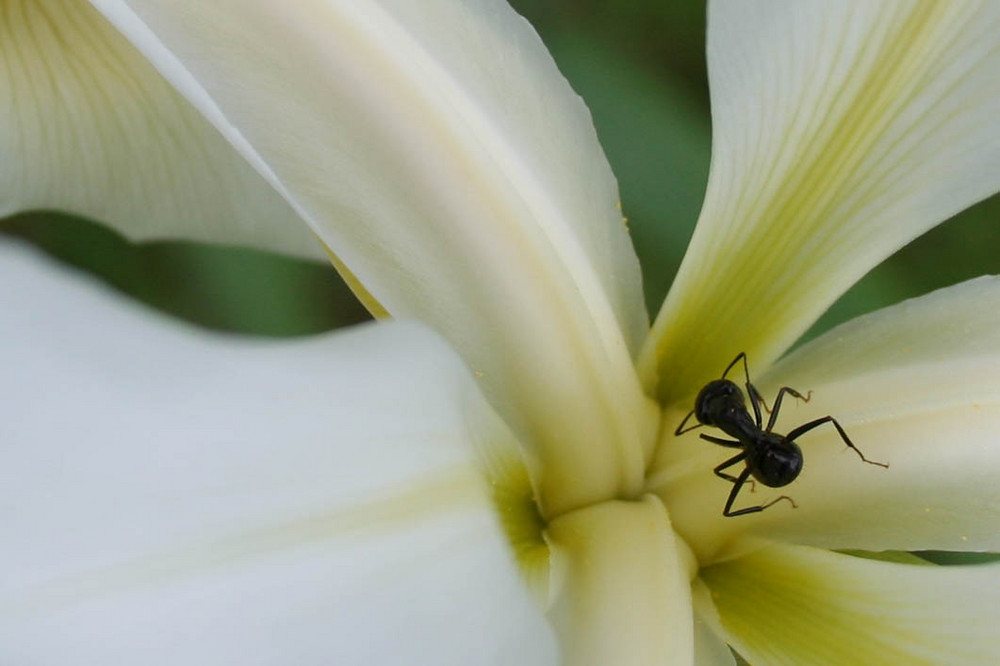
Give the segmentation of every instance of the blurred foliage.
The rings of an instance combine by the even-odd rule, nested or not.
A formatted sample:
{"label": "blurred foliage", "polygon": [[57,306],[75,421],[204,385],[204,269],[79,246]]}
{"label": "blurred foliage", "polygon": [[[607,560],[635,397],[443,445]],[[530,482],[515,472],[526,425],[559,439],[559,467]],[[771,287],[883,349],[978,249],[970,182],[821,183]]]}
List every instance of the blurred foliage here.
{"label": "blurred foliage", "polygon": [[921,551],[916,554],[923,559],[929,562],[940,565],[957,565],[980,564],[988,564],[1000,561],[1000,553],[976,552],[925,551]]}
{"label": "blurred foliage", "polygon": [[[513,0],[512,5],[534,24],[569,80],[590,106],[600,137],[620,183],[623,206],[643,268],[648,308],[655,314],[678,267],[697,218],[707,178],[710,154],[709,100],[704,53],[705,11],[704,0],[630,0]],[[175,242],[133,245],[97,225],[52,213],[20,215],[0,227],[34,241],[57,257],[99,275],[110,284],[165,311],[209,327],[272,336],[306,334],[351,324],[367,317],[330,268],[252,251]],[[982,274],[1000,272],[1000,198],[991,198],[923,236],[868,274],[818,321],[806,338],[859,314]]]}
{"label": "blurred foliage", "polygon": [[115,288],[168,313],[209,328],[256,335],[287,336],[315,333],[367,320],[368,314],[330,266],[290,259],[254,250],[172,241],[133,244],[109,229],[83,219],[52,213],[42,212],[11,217],[0,225],[4,232],[33,242],[55,258],[92,273]]}

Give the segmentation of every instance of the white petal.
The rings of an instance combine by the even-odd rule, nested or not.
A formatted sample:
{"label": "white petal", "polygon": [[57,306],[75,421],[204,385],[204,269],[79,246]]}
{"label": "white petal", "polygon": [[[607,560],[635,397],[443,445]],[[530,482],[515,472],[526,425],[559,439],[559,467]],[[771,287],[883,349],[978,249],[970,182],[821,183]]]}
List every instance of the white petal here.
{"label": "white petal", "polygon": [[179,238],[247,245],[314,258],[323,258],[321,247],[291,208],[97,11],[85,3],[48,0],[4,3],[0,32],[0,120],[0,218],[31,209],[59,209],[110,224],[131,239]]}
{"label": "white petal", "polygon": [[695,666],[736,666],[737,662],[724,638],[726,633],[721,624],[717,611],[711,601],[710,592],[699,577],[691,583],[692,598],[695,614],[694,636],[695,640]]}
{"label": "white petal", "polygon": [[696,620],[695,625],[695,652],[694,665],[699,666],[736,666],[736,662],[731,651],[725,641],[707,627]]}
{"label": "white petal", "polygon": [[[829,384],[854,379],[864,375],[897,371],[914,366],[954,362],[960,359],[990,358],[1000,354],[1000,276],[982,276],[857,318],[839,326],[791,353],[760,378],[761,385],[775,388],[783,384]],[[925,386],[927,397],[933,399],[940,386]],[[887,400],[896,400],[895,396],[888,394],[871,406],[876,409]]]}
{"label": "white petal", "polygon": [[1000,3],[985,1],[942,2],[785,0],[761,6],[736,0],[710,3],[708,56],[712,89],[713,159],[706,201],[684,264],[654,328],[656,332],[643,354],[644,372],[652,375],[658,365],[663,397],[680,399],[720,372],[739,351],[747,351],[759,367],[765,367],[786,349],[841,293],[884,258],[926,230],[1000,188]]}
{"label": "white petal", "polygon": [[646,327],[637,262],[618,212],[616,187],[583,103],[572,93],[531,27],[500,0],[423,0],[309,0],[302,2],[166,2],[159,0],[97,0],[93,2],[167,75],[287,197],[372,296],[389,314],[419,318],[441,332],[475,369],[490,399],[538,452],[548,476],[541,481],[542,500],[551,511],[640,487],[651,415],[630,359]]}
{"label": "white petal", "polygon": [[4,544],[0,555],[0,662],[14,664],[555,663],[553,639],[539,611],[531,603],[497,522],[474,447],[497,449],[510,444],[509,434],[481,398],[459,360],[433,336],[409,323],[374,328],[280,345],[195,333],[49,269],[5,244],[0,249],[3,390],[0,411],[0,518]]}
{"label": "white petal", "polygon": [[694,433],[669,440],[670,461],[660,479],[674,524],[705,558],[737,534],[748,533],[825,547],[876,550],[1000,550],[1000,488],[994,481],[1000,474],[1000,449],[995,438],[1000,426],[1000,277],[974,280],[856,319],[802,347],[760,379],[760,387],[768,401],[783,384],[814,393],[808,405],[785,400],[774,431],[786,432],[798,425],[826,415],[834,415],[867,458],[890,463],[889,470],[865,464],[845,446],[833,427],[826,425],[800,438],[804,454],[804,471],[793,484],[778,491],[758,486],[755,494],[744,488],[738,506],[758,504],[785,492],[799,504],[795,511],[783,503],[754,516],[723,518],[720,511],[731,486],[711,474],[711,468],[732,454],[698,439]]}
{"label": "white petal", "polygon": [[707,585],[730,644],[753,664],[800,666],[838,664],[995,664],[1000,658],[1000,643],[996,635],[996,620],[1000,602],[1000,565],[949,567],[907,565],[863,559],[804,547],[776,545],[706,569],[700,575]]}
{"label": "white petal", "polygon": [[657,497],[647,496],[639,502],[604,502],[560,516],[549,524],[547,535],[553,549],[553,578],[555,582],[555,603],[550,613],[564,649],[563,659],[567,666],[602,665],[692,664],[694,649],[688,564],[676,542],[665,510]]}

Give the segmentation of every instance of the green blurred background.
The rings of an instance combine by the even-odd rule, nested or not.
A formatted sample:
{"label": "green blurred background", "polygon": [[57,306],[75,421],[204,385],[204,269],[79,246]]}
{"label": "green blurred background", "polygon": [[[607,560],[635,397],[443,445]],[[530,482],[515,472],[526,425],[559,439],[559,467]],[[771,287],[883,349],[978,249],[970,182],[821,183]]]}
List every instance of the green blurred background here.
{"label": "green blurred background", "polygon": [[[592,109],[599,134],[620,183],[623,204],[644,271],[647,301],[652,314],[664,297],[692,231],[704,191],[710,155],[710,124],[704,51],[705,7],[701,0],[514,0],[512,4],[535,25],[568,78]],[[5,232],[26,237],[61,259],[95,273],[115,287],[165,311],[207,327],[258,335],[285,336],[314,333],[364,320],[368,316],[329,267],[284,259],[258,252],[174,242],[131,244],[96,224],[52,213],[35,213],[5,220],[0,226]],[[815,326],[808,337],[854,315],[985,273],[1000,273],[1000,198],[993,197],[925,235],[873,271],[838,302]]]}

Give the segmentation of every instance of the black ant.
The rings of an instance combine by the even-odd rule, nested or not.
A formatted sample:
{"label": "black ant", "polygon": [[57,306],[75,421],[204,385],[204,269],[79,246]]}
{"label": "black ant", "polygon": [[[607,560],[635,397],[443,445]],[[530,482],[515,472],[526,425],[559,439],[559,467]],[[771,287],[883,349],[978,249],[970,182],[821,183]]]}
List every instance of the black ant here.
{"label": "black ant", "polygon": [[[783,398],[787,393],[807,403],[811,399],[812,391],[805,396],[787,386],[780,388],[775,399],[773,410],[769,410],[760,393],[750,380],[745,351],[741,352],[728,366],[720,379],[711,381],[700,390],[695,402],[695,409],[688,413],[676,430],[674,435],[680,435],[702,426],[716,427],[731,436],[732,440],[701,434],[701,439],[730,448],[741,448],[742,452],[713,468],[714,474],[734,484],[724,508],[723,516],[730,517],[759,512],[782,500],[788,500],[794,509],[798,507],[790,496],[782,495],[766,504],[730,511],[739,492],[750,476],[769,487],[782,487],[794,481],[802,470],[803,460],[801,449],[795,442],[798,437],[826,423],[832,423],[847,446],[854,450],[864,462],[888,468],[888,464],[866,459],[859,449],[853,444],[840,424],[831,415],[819,418],[797,427],[785,435],[772,432]],[[737,384],[726,378],[727,373],[742,359],[747,380],[745,385],[754,414],[753,421],[746,407],[744,396]],[[737,478],[722,471],[740,462],[746,462],[746,467]],[[766,427],[762,426],[761,403],[770,414]],[[695,414],[699,423],[685,429],[684,424]]]}

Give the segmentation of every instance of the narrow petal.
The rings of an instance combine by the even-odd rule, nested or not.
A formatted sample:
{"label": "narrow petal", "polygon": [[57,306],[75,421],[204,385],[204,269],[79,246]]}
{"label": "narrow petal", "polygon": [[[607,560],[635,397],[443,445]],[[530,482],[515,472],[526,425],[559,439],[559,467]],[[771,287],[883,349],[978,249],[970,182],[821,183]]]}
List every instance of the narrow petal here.
{"label": "narrow petal", "polygon": [[655,664],[688,665],[692,663],[694,651],[688,564],[677,544],[662,504],[656,497],[648,496],[638,502],[605,502],[566,514],[551,522],[546,533],[553,549],[553,577],[556,582],[555,603],[550,613],[564,649],[563,663],[572,666],[615,664],[621,666]]}
{"label": "narrow petal", "polygon": [[695,615],[695,666],[736,666],[737,663],[730,648],[725,639],[727,632],[723,629],[717,610],[711,600],[711,594],[701,578],[695,578],[691,584],[692,601]]}
{"label": "narrow petal", "polygon": [[866,464],[847,448],[835,429],[828,424],[800,438],[805,460],[802,475],[789,487],[777,491],[759,486],[755,494],[744,488],[740,506],[758,504],[785,492],[799,504],[796,510],[783,503],[754,516],[723,518],[720,511],[731,486],[711,474],[711,469],[730,454],[691,435],[669,439],[670,460],[659,479],[676,528],[707,557],[738,534],[747,533],[826,547],[876,550],[1000,551],[1000,489],[994,480],[1000,476],[1000,450],[996,437],[1000,422],[1000,277],[974,280],[851,321],[802,347],[762,377],[759,385],[768,401],[782,385],[813,393],[809,404],[785,400],[775,430],[782,433],[818,417],[834,415],[868,459],[890,463],[889,470]]}
{"label": "narrow petal", "polygon": [[786,0],[761,6],[736,0],[710,3],[708,53],[712,89],[713,155],[708,191],[695,236],[642,355],[643,379],[652,384],[659,375],[661,396],[668,402],[693,393],[741,351],[747,351],[761,368],[773,361],[846,289],[881,260],[927,229],[1000,189],[1000,17],[1000,3],[986,1],[850,2]]}
{"label": "narrow petal", "polygon": [[479,395],[461,363],[435,336],[411,324],[393,324],[287,344],[263,343],[197,333],[110,297],[5,244],[0,247],[0,278],[5,286],[0,314],[4,376],[0,413],[0,520],[5,543],[0,555],[0,663],[39,664],[555,663],[552,634],[528,596],[498,523],[476,448],[495,452],[511,445],[509,433]]}
{"label": "narrow petal", "polygon": [[193,101],[295,206],[373,299],[391,315],[420,318],[444,335],[466,359],[495,405],[537,451],[548,476],[541,481],[542,501],[551,512],[641,487],[644,458],[651,453],[652,410],[641,392],[631,359],[647,327],[637,262],[617,207],[617,189],[583,103],[569,88],[531,27],[502,1],[308,0],[301,2],[179,2],[155,0],[94,0],[97,6]]}
{"label": "narrow petal", "polygon": [[0,7],[0,156],[0,218],[31,209],[58,209],[112,225],[131,239],[181,238],[244,245],[320,259],[324,252],[292,209],[102,16],[86,3],[51,0],[31,0],[3,3]]}
{"label": "narrow petal", "polygon": [[1000,643],[996,635],[996,618],[1000,603],[1000,567],[993,565],[953,567],[923,566],[881,562],[804,547],[775,544],[748,555],[701,570],[701,578],[707,585],[729,643],[752,664],[800,666],[838,664],[995,664],[1000,657]]}
{"label": "narrow petal", "polygon": [[696,616],[694,628],[694,665],[699,666],[736,666],[737,663],[728,645],[719,634]]}

